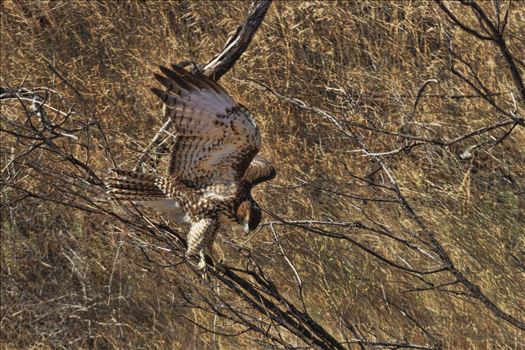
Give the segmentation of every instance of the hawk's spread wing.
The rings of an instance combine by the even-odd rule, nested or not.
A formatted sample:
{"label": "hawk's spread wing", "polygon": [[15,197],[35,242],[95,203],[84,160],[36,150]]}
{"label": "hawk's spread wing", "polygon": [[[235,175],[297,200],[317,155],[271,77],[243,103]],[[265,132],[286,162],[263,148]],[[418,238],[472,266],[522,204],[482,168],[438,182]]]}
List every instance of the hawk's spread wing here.
{"label": "hawk's spread wing", "polygon": [[163,76],[155,74],[156,79],[167,88],[167,92],[152,88],[153,92],[162,99],[166,106],[166,114],[172,119],[177,136],[172,151],[172,158],[170,169],[172,175],[194,186],[201,186],[216,183],[226,183],[241,180],[249,164],[259,150],[261,141],[259,131],[249,112],[242,106],[234,102],[224,89],[212,80],[202,75],[195,75],[177,66],[172,66],[172,70],[160,66]]}
{"label": "hawk's spread wing", "polygon": [[260,183],[274,179],[276,176],[276,171],[269,161],[261,157],[257,156],[252,161],[249,166],[246,170],[243,177],[243,181],[253,186],[254,186]]}

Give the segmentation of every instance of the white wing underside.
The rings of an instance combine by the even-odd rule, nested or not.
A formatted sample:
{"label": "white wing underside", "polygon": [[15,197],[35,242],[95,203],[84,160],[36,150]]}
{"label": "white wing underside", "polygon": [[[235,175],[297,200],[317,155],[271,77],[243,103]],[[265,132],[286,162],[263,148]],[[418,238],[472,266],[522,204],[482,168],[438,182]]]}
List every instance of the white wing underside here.
{"label": "white wing underside", "polygon": [[182,223],[187,224],[191,223],[186,214],[177,201],[172,199],[160,199],[153,201],[152,200],[146,201],[134,201],[135,204],[146,206],[155,210],[163,213],[168,215],[171,219],[178,223]]}

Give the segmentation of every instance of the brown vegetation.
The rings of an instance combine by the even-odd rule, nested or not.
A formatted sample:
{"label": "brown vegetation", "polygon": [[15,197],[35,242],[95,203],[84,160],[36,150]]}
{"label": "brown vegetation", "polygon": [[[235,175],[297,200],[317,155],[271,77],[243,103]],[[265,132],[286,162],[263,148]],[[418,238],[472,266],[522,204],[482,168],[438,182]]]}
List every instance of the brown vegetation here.
{"label": "brown vegetation", "polygon": [[[215,245],[214,258],[223,257],[226,271],[214,271],[208,283],[183,259],[184,232],[156,213],[99,201],[103,189],[100,181],[111,167],[133,168],[142,151],[165,121],[157,98],[149,92],[157,66],[183,61],[208,62],[222,47],[251,5],[245,2],[168,1],[2,1],[1,34],[1,186],[2,196],[0,345],[6,348],[170,348],[177,349],[294,348],[461,348],[524,349],[525,281],[525,151],[523,78],[525,67],[525,6],[523,2],[481,2],[475,5],[452,2],[274,2],[248,50],[219,82],[255,115],[263,136],[263,154],[278,168],[278,178],[254,193],[266,211],[263,228],[247,238],[237,229],[224,232]],[[158,166],[148,164],[149,170],[166,168],[164,156]]]}

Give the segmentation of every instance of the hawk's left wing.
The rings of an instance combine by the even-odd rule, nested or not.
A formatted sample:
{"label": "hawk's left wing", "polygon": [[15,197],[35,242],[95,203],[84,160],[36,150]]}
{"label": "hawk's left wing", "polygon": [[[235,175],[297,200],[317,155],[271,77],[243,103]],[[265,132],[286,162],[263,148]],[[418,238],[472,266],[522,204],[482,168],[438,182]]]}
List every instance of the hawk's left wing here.
{"label": "hawk's left wing", "polygon": [[241,180],[252,159],[258,153],[261,143],[260,134],[255,122],[249,112],[230,97],[222,87],[212,80],[202,75],[195,75],[177,66],[172,66],[173,70],[160,67],[164,76],[155,75],[156,79],[167,88],[167,92],[152,88],[153,92],[162,99],[166,106],[166,113],[172,120],[177,136],[172,153],[172,159],[170,167],[173,176],[194,186],[200,186],[219,183],[227,183]]}

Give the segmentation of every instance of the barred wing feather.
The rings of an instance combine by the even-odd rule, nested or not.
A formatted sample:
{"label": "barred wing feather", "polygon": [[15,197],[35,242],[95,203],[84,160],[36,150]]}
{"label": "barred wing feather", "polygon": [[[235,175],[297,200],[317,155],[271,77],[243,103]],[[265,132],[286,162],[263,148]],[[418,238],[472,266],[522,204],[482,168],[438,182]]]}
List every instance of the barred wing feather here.
{"label": "barred wing feather", "polygon": [[277,174],[275,169],[271,163],[267,160],[259,156],[256,156],[251,163],[245,172],[243,176],[243,181],[247,183],[251,186],[255,186],[263,182],[271,180],[275,178]]}
{"label": "barred wing feather", "polygon": [[177,137],[172,152],[172,158],[170,168],[171,175],[193,186],[199,187],[219,183],[228,183],[241,180],[248,166],[260,148],[261,140],[259,131],[250,113],[242,106],[234,102],[224,89],[212,80],[202,75],[195,75],[177,66],[172,66],[171,70],[164,67],[160,67],[162,75],[155,74],[156,79],[167,88],[167,92],[152,87],[153,93],[160,97],[166,107],[166,114],[172,119]]}

